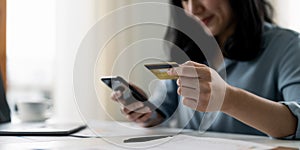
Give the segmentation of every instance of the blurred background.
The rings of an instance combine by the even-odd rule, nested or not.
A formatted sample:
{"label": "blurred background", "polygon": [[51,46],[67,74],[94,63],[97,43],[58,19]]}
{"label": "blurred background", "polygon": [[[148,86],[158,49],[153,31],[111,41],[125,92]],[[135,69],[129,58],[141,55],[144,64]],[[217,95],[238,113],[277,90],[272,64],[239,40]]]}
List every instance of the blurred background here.
{"label": "blurred background", "polygon": [[[54,106],[54,118],[58,120],[77,121],[81,120],[74,98],[73,85],[73,68],[77,50],[81,41],[92,26],[100,19],[113,10],[127,5],[144,2],[157,2],[166,3],[167,0],[87,0],[7,0],[7,14],[6,18],[7,22],[6,29],[7,38],[6,49],[6,56],[7,62],[6,66],[7,84],[7,97],[11,105],[17,101],[32,99],[45,98],[52,102]],[[270,0],[275,8],[275,20],[278,25],[295,30],[300,32],[300,21],[299,12],[300,0]],[[120,114],[119,109],[117,104],[106,103],[107,110],[118,120],[124,120]],[[124,46],[129,41],[140,35],[134,33],[127,33],[126,38],[119,41],[112,42],[111,49],[116,49],[122,42]],[[91,108],[89,113],[93,116],[94,112],[103,113],[102,108],[97,108],[92,104],[87,103],[85,107]],[[159,37],[163,38],[164,34],[160,29],[156,30],[154,28],[151,32]],[[119,51],[116,50],[111,53],[104,54],[106,58],[115,57]],[[124,16],[124,20],[116,20],[116,24],[125,21],[136,14],[132,11],[132,16],[128,15]],[[104,115],[95,115],[95,119],[106,120],[112,119]],[[109,89],[103,93],[104,99],[108,99]],[[110,72],[109,67],[102,67],[103,71]],[[111,60],[105,59],[106,65]]]}

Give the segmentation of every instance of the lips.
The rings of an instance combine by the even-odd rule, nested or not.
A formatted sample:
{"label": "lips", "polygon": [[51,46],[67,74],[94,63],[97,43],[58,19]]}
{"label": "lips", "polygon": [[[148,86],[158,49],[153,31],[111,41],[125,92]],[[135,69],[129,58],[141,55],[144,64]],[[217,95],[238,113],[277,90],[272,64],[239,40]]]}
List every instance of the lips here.
{"label": "lips", "polygon": [[207,25],[208,25],[211,20],[213,17],[214,16],[210,16],[203,19],[201,19],[204,24]]}

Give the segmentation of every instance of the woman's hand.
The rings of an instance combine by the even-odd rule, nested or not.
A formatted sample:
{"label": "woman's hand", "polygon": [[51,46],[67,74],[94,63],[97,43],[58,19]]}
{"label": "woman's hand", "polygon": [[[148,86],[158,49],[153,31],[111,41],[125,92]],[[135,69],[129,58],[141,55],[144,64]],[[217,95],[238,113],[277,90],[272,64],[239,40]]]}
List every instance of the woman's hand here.
{"label": "woman's hand", "polygon": [[179,77],[177,81],[178,86],[178,91],[177,91],[179,95],[183,96],[183,104],[195,110],[203,112],[208,112],[217,111],[221,110],[225,108],[225,104],[223,104],[225,98],[225,94],[228,84],[220,77],[216,71],[210,68],[205,65],[190,61],[189,61],[177,67],[170,69],[168,73],[170,75],[176,75]]}
{"label": "woman's hand", "polygon": [[[134,100],[134,102],[129,104],[127,104],[125,99],[123,99],[123,93],[120,91],[113,91],[111,95],[111,99],[121,104],[121,111],[124,116],[129,120],[140,124],[146,127],[155,125],[151,122],[149,121],[152,115],[153,117],[154,115],[160,118],[160,114],[159,117],[158,114],[155,110],[151,110],[148,106],[144,105],[144,103],[137,100]],[[144,91],[132,84],[129,84],[134,88],[140,93],[147,97]],[[157,118],[152,118],[155,119]]]}

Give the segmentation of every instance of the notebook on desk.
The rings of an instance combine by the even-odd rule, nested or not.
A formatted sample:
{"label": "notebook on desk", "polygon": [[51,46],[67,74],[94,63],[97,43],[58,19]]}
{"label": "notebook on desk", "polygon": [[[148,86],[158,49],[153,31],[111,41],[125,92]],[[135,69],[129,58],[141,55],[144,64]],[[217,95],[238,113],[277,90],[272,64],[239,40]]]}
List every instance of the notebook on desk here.
{"label": "notebook on desk", "polygon": [[59,136],[68,135],[74,133],[83,129],[87,126],[83,124],[71,123],[60,123],[50,124],[38,122],[26,123],[11,123],[11,115],[10,110],[8,105],[2,80],[1,73],[0,74],[0,136],[3,135],[13,135],[40,136],[38,135],[47,136]]}

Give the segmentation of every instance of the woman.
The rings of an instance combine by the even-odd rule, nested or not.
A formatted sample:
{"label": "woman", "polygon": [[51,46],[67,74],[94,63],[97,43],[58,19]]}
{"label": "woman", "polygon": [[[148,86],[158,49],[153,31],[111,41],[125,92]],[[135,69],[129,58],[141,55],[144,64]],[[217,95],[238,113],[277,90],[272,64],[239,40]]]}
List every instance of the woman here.
{"label": "woman", "polygon": [[[264,0],[174,0],[173,3],[178,6],[182,6],[187,13],[199,20],[201,24],[205,24],[216,39],[226,60],[227,81],[225,81],[220,77],[216,71],[205,65],[205,59],[198,48],[189,38],[178,31],[170,29],[166,37],[175,36],[172,40],[189,55],[192,61],[188,61],[177,68],[169,71],[169,75],[179,75],[177,82],[168,81],[167,85],[168,89],[167,98],[157,111],[149,111],[149,108],[138,102],[125,107],[122,110],[129,120],[139,123],[144,123],[145,126],[153,126],[169,118],[182,103],[188,107],[183,107],[181,113],[185,119],[186,115],[193,114],[192,118],[182,127],[194,129],[198,129],[200,119],[203,115],[203,112],[212,111],[216,111],[207,107],[210,102],[215,103],[219,101],[219,93],[225,93],[221,109],[222,113],[208,130],[222,132],[252,134],[259,135],[267,135],[278,138],[292,138],[296,139],[300,138],[300,123],[298,123],[300,114],[300,91],[300,66],[298,65],[298,58],[300,58],[300,37],[297,33],[277,27],[272,25],[271,14],[272,10],[269,4]],[[121,92],[115,92],[111,97],[117,101],[121,101]],[[197,74],[192,74],[192,70],[196,70]],[[175,93],[176,91],[182,97],[178,97]],[[194,109],[198,112],[189,113]]]}

